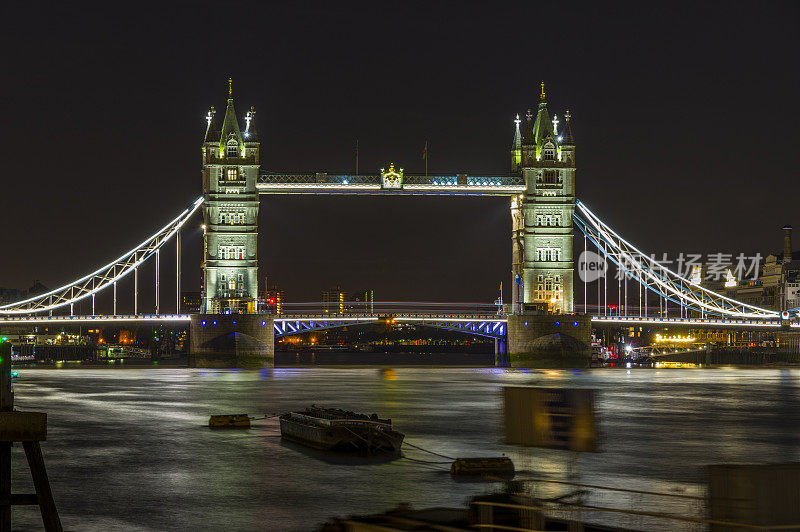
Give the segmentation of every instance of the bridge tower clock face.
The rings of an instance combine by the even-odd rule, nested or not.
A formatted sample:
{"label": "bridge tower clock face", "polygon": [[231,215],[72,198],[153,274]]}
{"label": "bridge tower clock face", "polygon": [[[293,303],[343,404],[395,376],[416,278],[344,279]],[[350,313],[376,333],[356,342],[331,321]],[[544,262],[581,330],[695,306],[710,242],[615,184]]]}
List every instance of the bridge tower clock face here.
{"label": "bridge tower clock face", "polygon": [[403,169],[396,170],[393,163],[391,163],[388,171],[382,168],[381,171],[381,187],[385,189],[401,189],[403,185]]}

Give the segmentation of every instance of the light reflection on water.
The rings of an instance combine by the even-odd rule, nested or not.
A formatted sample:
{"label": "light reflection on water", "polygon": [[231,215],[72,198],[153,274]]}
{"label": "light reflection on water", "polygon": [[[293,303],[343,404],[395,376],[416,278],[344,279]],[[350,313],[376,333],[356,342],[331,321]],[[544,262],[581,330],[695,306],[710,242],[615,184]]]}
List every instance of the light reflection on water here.
{"label": "light reflection on water", "polygon": [[[780,462],[800,459],[800,370],[609,370],[528,372],[490,368],[396,368],[393,381],[376,369],[279,368],[260,371],[191,370],[187,369],[23,370],[15,386],[17,408],[48,412],[48,439],[43,448],[56,499],[66,530],[312,530],[329,517],[382,511],[403,500],[419,506],[462,506],[468,498],[499,486],[451,481],[445,465],[430,465],[401,460],[382,463],[328,459],[281,442],[278,423],[274,418],[255,421],[251,431],[210,431],[206,426],[209,414],[247,412],[253,417],[300,408],[312,403],[349,408],[390,417],[411,443],[451,456],[510,455],[520,469],[562,480],[573,458],[557,451],[515,448],[502,444],[500,392],[501,385],[579,386],[598,389],[603,453],[581,455],[575,468],[581,482],[634,489],[703,495],[704,464],[728,462]],[[589,500],[597,505],[696,514],[703,509],[697,503],[680,500],[656,503],[642,496],[602,493]],[[42,526],[34,507],[14,508],[15,530],[39,530]],[[14,490],[21,493],[32,490],[20,448],[15,447]],[[619,523],[638,528],[659,528],[641,519]],[[562,493],[553,485],[540,488],[540,495]],[[430,460],[431,456],[407,448],[408,456]]]}

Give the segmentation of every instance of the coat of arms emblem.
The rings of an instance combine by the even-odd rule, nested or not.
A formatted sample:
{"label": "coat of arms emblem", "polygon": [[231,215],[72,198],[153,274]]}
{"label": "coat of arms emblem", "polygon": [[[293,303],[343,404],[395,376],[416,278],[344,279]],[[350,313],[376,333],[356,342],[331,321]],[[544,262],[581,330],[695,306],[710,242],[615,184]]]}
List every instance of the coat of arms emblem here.
{"label": "coat of arms emblem", "polygon": [[401,189],[403,185],[403,169],[396,170],[393,163],[391,163],[388,171],[382,168],[381,171],[381,187],[384,189]]}

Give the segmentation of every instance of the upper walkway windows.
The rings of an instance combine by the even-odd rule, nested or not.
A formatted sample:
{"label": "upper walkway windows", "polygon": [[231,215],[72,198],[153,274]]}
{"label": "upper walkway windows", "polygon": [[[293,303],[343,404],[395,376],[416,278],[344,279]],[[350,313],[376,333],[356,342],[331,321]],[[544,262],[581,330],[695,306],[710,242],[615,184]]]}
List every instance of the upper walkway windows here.
{"label": "upper walkway windows", "polygon": [[241,260],[245,259],[245,246],[232,246],[220,245],[218,254],[217,258],[221,260]]}
{"label": "upper walkway windows", "polygon": [[238,142],[234,139],[228,141],[226,148],[226,157],[238,157],[239,153],[239,146]]}
{"label": "upper walkway windows", "polygon": [[540,248],[536,250],[536,260],[548,262],[549,261],[561,261],[561,250],[557,248]]}

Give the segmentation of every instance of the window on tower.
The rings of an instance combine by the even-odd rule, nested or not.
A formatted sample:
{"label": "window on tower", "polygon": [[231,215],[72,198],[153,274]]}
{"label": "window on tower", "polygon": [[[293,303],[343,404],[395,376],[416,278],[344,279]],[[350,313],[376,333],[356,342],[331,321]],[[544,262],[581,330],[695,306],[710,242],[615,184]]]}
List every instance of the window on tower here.
{"label": "window on tower", "polygon": [[239,173],[238,169],[234,168],[230,168],[228,169],[227,170],[227,180],[230,181],[235,181],[239,179]]}
{"label": "window on tower", "polygon": [[237,157],[239,150],[238,142],[234,139],[233,139],[227,143],[226,150],[226,155],[229,157]]}
{"label": "window on tower", "polygon": [[544,172],[544,176],[543,183],[546,184],[557,184],[557,171],[553,170],[545,170]]}
{"label": "window on tower", "polygon": [[553,145],[551,144],[547,144],[544,148],[544,154],[543,156],[544,160],[555,160],[555,150]]}
{"label": "window on tower", "polygon": [[556,248],[540,248],[536,250],[536,261],[561,261],[561,250]]}
{"label": "window on tower", "polygon": [[219,246],[218,259],[223,260],[241,260],[245,259],[245,246],[231,246],[223,245]]}

